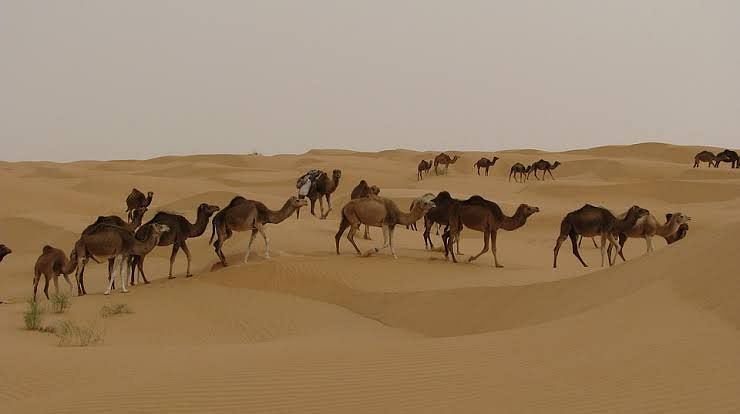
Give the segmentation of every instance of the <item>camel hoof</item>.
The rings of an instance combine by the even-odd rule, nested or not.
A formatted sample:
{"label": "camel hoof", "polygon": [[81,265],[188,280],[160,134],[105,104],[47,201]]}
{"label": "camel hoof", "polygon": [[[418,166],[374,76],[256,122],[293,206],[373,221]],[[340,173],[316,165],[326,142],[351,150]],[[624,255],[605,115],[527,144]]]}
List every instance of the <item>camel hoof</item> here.
{"label": "camel hoof", "polygon": [[142,282],[145,284],[149,284],[152,282],[147,281]]}
{"label": "camel hoof", "polygon": [[110,295],[111,291],[109,290],[107,291],[106,292],[105,290],[104,295]]}
{"label": "camel hoof", "polygon": [[393,255],[394,260],[395,259],[398,259],[398,256],[397,255]]}
{"label": "camel hoof", "polygon": [[191,274],[189,274],[184,277],[188,278],[193,277],[193,275]]}
{"label": "camel hoof", "polygon": [[127,290],[121,290],[121,293],[129,293],[129,291]]}
{"label": "camel hoof", "polygon": [[496,268],[504,268],[504,266],[499,264],[495,265]]}
{"label": "camel hoof", "polygon": [[471,257],[469,258],[468,258],[467,262],[469,263],[473,261],[474,259],[475,258]]}
{"label": "camel hoof", "polygon": [[168,279],[176,279],[176,276],[169,276]]}

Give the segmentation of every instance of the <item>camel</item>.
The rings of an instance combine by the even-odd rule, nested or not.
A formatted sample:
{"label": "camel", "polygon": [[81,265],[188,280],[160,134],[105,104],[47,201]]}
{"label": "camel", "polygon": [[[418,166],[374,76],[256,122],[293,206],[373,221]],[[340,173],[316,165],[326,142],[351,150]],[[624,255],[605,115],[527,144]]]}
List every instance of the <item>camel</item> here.
{"label": "camel", "polygon": [[339,255],[339,245],[341,237],[346,229],[350,228],[347,238],[355,249],[358,255],[362,255],[354,240],[354,235],[359,229],[360,223],[383,228],[384,242],[383,247],[373,249],[367,252],[366,255],[379,252],[389,246],[393,258],[397,259],[393,241],[394,228],[398,225],[408,225],[419,220],[434,206],[434,202],[421,199],[413,205],[413,209],[408,213],[402,212],[392,200],[381,197],[370,197],[351,200],[343,207],[341,223],[335,237],[336,251]]}
{"label": "camel", "polygon": [[148,208],[151,204],[153,197],[153,192],[148,192],[146,197],[142,192],[135,188],[133,188],[131,192],[128,196],[126,200],[127,208],[126,212],[128,216],[129,221],[132,221],[133,217],[132,216],[134,210],[141,208]]}
{"label": "camel", "polygon": [[698,168],[701,162],[707,162],[707,167],[712,167],[714,163],[715,168],[718,167],[720,161],[729,161],[729,157],[725,154],[722,158],[715,155],[709,151],[702,151],[695,155],[693,168]]}
{"label": "camel", "polygon": [[537,176],[537,170],[543,170],[543,175],[542,180],[545,181],[545,173],[549,173],[552,179],[554,180],[554,176],[552,174],[552,170],[554,170],[561,164],[559,161],[555,161],[552,165],[550,162],[540,159],[532,164],[529,172],[527,172],[527,179],[529,178],[529,174],[533,172],[536,179],[539,180],[541,179]]}
{"label": "camel", "polygon": [[48,301],[49,298],[48,290],[50,280],[53,280],[56,295],[59,294],[58,278],[61,273],[69,286],[71,293],[74,289],[68,275],[72,273],[76,270],[78,262],[77,263],[76,251],[73,250],[68,258],[63,250],[47,245],[42,248],[42,253],[38,258],[34,267],[33,294],[33,299],[35,302],[37,295],[37,288],[42,274],[45,278],[44,293]]}
{"label": "camel", "polygon": [[119,226],[131,232],[133,232],[141,226],[144,216],[147,211],[147,207],[141,207],[133,210],[130,215],[130,221],[128,222],[117,216],[98,216],[95,222],[88,226],[81,234],[85,234],[97,225],[100,224],[105,224]]}
{"label": "camel", "polygon": [[[577,239],[579,235],[586,237],[602,236],[600,245],[602,261],[601,265],[604,266],[606,254],[606,242],[611,243],[619,252],[621,249],[616,240],[615,235],[633,227],[639,218],[649,215],[649,211],[633,205],[622,220],[606,209],[587,204],[581,208],[567,214],[562,221],[559,235],[556,241],[554,252],[553,268],[557,268],[557,259],[560,248],[565,239],[570,237],[572,244],[573,253],[579,260],[583,266],[587,267],[578,250]],[[608,265],[612,265],[610,256]]]}
{"label": "camel", "polygon": [[525,225],[529,217],[540,211],[538,207],[521,204],[517,209],[514,215],[510,217],[505,215],[499,206],[495,203],[476,195],[468,199],[455,204],[451,208],[448,228],[443,236],[445,247],[445,258],[451,252],[453,262],[457,262],[451,243],[458,240],[463,226],[483,233],[484,246],[480,253],[469,258],[467,262],[472,262],[489,250],[489,239],[495,267],[499,268],[503,267],[498,260],[496,243],[498,229],[513,231]]}
{"label": "camel", "polygon": [[[626,261],[623,252],[623,248],[628,238],[644,238],[646,242],[646,253],[654,251],[652,240],[653,236],[657,235],[665,238],[669,237],[678,231],[680,226],[691,220],[691,218],[679,212],[673,213],[667,223],[660,225],[655,217],[651,213],[638,219],[634,226],[619,233],[619,237],[620,251],[618,252],[621,258]],[[623,220],[628,213],[626,212],[618,216],[618,219]],[[608,249],[607,254],[611,257],[612,246],[610,245]]]}
{"label": "camel", "polygon": [[12,253],[12,251],[10,248],[3,244],[0,244],[0,261],[1,263],[4,258],[4,257]]}
{"label": "camel", "polygon": [[[380,191],[379,187],[375,186],[369,186],[365,180],[361,180],[359,184],[352,190],[351,195],[351,199],[355,199],[363,197],[377,196]],[[364,239],[371,240],[369,233],[369,226],[365,225]]]}
{"label": "camel", "polygon": [[434,158],[433,162],[436,175],[439,175],[438,168],[439,165],[445,165],[445,173],[446,175],[449,165],[457,162],[460,157],[456,155],[452,158],[448,155],[444,153],[441,153]]}
{"label": "camel", "polygon": [[726,149],[721,152],[717,154],[717,159],[714,167],[719,167],[720,162],[731,162],[731,168],[740,168],[740,157],[737,152],[730,150]]}
{"label": "camel", "polygon": [[[158,242],[150,245],[143,246],[134,254],[130,255],[129,259],[130,275],[130,285],[135,286],[137,282],[143,278],[143,281],[146,285],[150,283],[145,275],[144,268],[144,258],[157,246]],[[155,224],[149,224],[139,227],[134,234],[136,239],[140,241],[145,241],[149,239],[154,229]],[[138,276],[135,281],[135,275],[138,268]],[[112,268],[111,262],[109,260],[109,267]]]}
{"label": "camel", "polygon": [[[196,214],[196,221],[194,224],[189,222],[186,218],[180,215],[164,212],[159,212],[146,224],[153,224],[157,223],[167,225],[170,230],[164,233],[157,244],[159,246],[173,246],[170,261],[169,273],[168,278],[174,280],[173,271],[173,267],[177,254],[181,248],[187,257],[187,266],[186,277],[191,277],[191,255],[187,243],[187,239],[201,236],[205,232],[211,216],[219,210],[218,206],[203,203],[198,206]],[[137,267],[139,262],[143,267],[144,255],[137,262]]]}
{"label": "camel", "polygon": [[[687,223],[681,224],[676,232],[664,238],[669,245],[678,241],[686,237],[689,227]],[[668,223],[672,217],[672,213],[667,213],[666,216],[666,222]]]}
{"label": "camel", "polygon": [[133,233],[120,227],[106,224],[100,224],[91,229],[89,233],[81,236],[79,240],[75,243],[74,252],[78,260],[76,278],[79,296],[87,294],[84,284],[84,270],[89,259],[97,257],[108,259],[114,258],[114,271],[104,295],[110,294],[114,284],[116,269],[120,278],[122,294],[128,292],[126,285],[126,276],[123,268],[129,265],[129,256],[140,255],[153,249],[165,234],[171,230],[167,224],[153,223],[151,232],[148,239],[143,241],[136,239]]}
{"label": "camel", "polygon": [[433,160],[421,160],[417,167],[417,181],[422,180],[423,178],[423,173],[427,173],[428,174],[432,167]]}
{"label": "camel", "polygon": [[[332,176],[330,179],[326,173],[322,173],[313,184],[306,197],[310,200],[311,214],[315,216],[315,203],[318,198],[320,206],[320,219],[326,219],[330,211],[332,210],[330,198],[332,193],[336,190],[340,182],[341,174],[341,170],[336,169],[332,171]],[[323,198],[326,198],[328,206],[328,210],[324,213]],[[299,214],[297,211],[297,218]]]}
{"label": "camel", "polygon": [[[270,259],[269,246],[269,239],[264,230],[266,224],[276,224],[280,223],[289,217],[298,209],[308,205],[307,200],[292,196],[285,203],[280,210],[271,210],[259,201],[247,200],[242,197],[232,200],[229,206],[221,211],[214,217],[212,225],[213,226],[211,238],[209,244],[213,243],[214,249],[222,265],[227,267],[226,258],[222,251],[223,244],[230,238],[234,231],[252,231],[251,236],[244,259],[244,263],[248,262],[251,247],[258,233],[262,235],[265,243],[265,258]],[[218,236],[214,244],[213,242],[214,236]]]}
{"label": "camel", "polygon": [[[431,201],[435,203],[435,207],[425,214],[424,219],[424,225],[425,227],[423,237],[425,244],[425,249],[433,250],[434,246],[430,236],[432,227],[436,222],[438,226],[443,225],[447,226],[449,222],[450,210],[454,204],[459,203],[460,200],[452,198],[449,192],[445,191],[442,191]],[[456,242],[457,246],[457,254],[462,255],[459,248],[459,238]]]}
{"label": "camel", "polygon": [[[523,164],[517,162],[511,167],[509,177],[509,183],[513,175],[515,182],[525,182],[525,174],[527,179],[532,168],[531,165],[525,167]],[[520,178],[517,181],[517,175]]]}
{"label": "camel", "polygon": [[477,161],[473,166],[473,168],[477,168],[477,172],[480,177],[480,172],[481,168],[485,168],[485,176],[489,176],[489,168],[494,166],[499,157],[494,156],[493,159],[490,160],[484,157]]}
{"label": "camel", "polygon": [[[413,200],[412,201],[409,208],[410,211],[413,210],[415,204],[419,202],[422,198],[423,199],[430,201],[434,199],[435,198],[434,194],[430,193],[426,193],[420,197]],[[406,225],[406,229],[408,230],[410,229],[414,231],[418,231],[417,225],[417,221],[409,225]]]}

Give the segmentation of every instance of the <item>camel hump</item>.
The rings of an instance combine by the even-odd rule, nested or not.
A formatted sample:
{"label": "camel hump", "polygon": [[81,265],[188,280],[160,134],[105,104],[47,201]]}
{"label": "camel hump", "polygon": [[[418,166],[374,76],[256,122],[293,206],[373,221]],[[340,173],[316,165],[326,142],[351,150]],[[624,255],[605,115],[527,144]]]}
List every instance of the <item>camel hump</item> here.
{"label": "camel hump", "polygon": [[42,254],[47,254],[52,252],[52,251],[56,249],[54,247],[49,245],[44,245],[42,249]]}

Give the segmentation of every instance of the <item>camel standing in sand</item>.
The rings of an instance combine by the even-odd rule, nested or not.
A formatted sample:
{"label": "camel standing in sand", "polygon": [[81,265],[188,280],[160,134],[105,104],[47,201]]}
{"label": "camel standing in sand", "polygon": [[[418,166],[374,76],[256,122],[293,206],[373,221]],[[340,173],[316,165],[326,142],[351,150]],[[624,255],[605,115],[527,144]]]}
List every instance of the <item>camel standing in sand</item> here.
{"label": "camel standing in sand", "polygon": [[[310,200],[310,213],[315,216],[315,203],[318,199],[320,206],[320,219],[326,219],[331,210],[332,210],[330,198],[332,193],[338,188],[342,172],[338,169],[334,169],[332,173],[331,179],[326,173],[322,173],[312,185],[306,197]],[[328,211],[324,212],[323,200],[325,197],[328,207]],[[297,212],[297,218],[299,213]]]}
{"label": "camel standing in sand", "polygon": [[131,192],[128,196],[126,200],[127,208],[126,212],[128,215],[128,220],[132,222],[133,216],[133,211],[137,209],[144,208],[148,208],[151,204],[153,197],[153,192],[148,192],[146,196],[142,192],[135,188],[133,188]]}
{"label": "camel standing in sand", "polygon": [[740,157],[737,152],[730,150],[726,149],[717,154],[717,158],[715,166],[718,168],[720,162],[727,162],[731,163],[731,168],[740,168]]}
{"label": "camel standing in sand", "polygon": [[350,228],[347,238],[355,249],[358,255],[362,254],[354,241],[354,236],[359,229],[360,224],[365,224],[383,229],[384,243],[382,247],[370,250],[365,254],[377,253],[389,246],[393,257],[397,258],[393,241],[394,228],[398,225],[409,225],[417,221],[435,206],[433,202],[422,199],[413,204],[413,209],[408,213],[402,212],[392,200],[381,197],[369,197],[352,200],[345,205],[342,210],[342,219],[338,231],[335,236],[336,251],[339,255],[339,245],[341,237],[346,229]]}
{"label": "camel standing in sand", "polygon": [[728,156],[719,157],[709,151],[702,151],[695,155],[693,168],[698,168],[701,162],[707,162],[707,167],[712,167],[714,163],[715,168],[718,167],[720,161],[724,161],[729,160]]}
{"label": "camel standing in sand", "polygon": [[495,156],[494,155],[493,159],[482,158],[475,163],[474,165],[473,163],[473,168],[477,168],[477,173],[480,177],[480,172],[481,168],[485,168],[485,176],[489,176],[489,168],[494,166],[499,157]]}
{"label": "camel standing in sand", "polygon": [[267,224],[276,224],[280,223],[289,217],[298,209],[308,205],[307,200],[292,196],[285,203],[280,210],[271,210],[262,203],[257,201],[240,198],[234,200],[214,217],[212,234],[209,244],[213,242],[214,236],[218,236],[213,244],[216,253],[222,265],[227,267],[226,258],[222,251],[223,244],[232,236],[233,232],[252,231],[244,259],[247,264],[252,245],[258,233],[262,235],[265,243],[265,258],[270,259],[269,247],[270,249],[269,238],[266,234],[264,229]]}
{"label": "camel standing in sand", "polygon": [[[369,186],[365,180],[361,180],[359,184],[352,190],[351,195],[351,199],[355,199],[365,197],[376,196],[380,193],[380,188],[376,186]],[[369,226],[365,224],[364,239],[371,240],[369,233]]]}
{"label": "camel standing in sand", "polygon": [[[424,215],[424,225],[425,227],[423,237],[425,244],[425,249],[435,249],[431,238],[431,230],[434,224],[447,226],[449,222],[450,212],[453,205],[460,202],[460,200],[452,198],[449,192],[445,191],[441,191],[432,201],[436,206]],[[459,238],[456,242],[458,255],[462,255],[459,248]]]}
{"label": "camel standing in sand", "polygon": [[447,174],[448,168],[450,164],[455,164],[458,160],[460,156],[456,155],[452,158],[448,155],[444,153],[441,153],[434,158],[433,162],[436,175],[439,175],[438,168],[439,165],[445,165],[445,174]]}
{"label": "camel standing in sand", "polygon": [[[671,214],[670,220],[665,224],[661,225],[653,215],[649,214],[640,218],[636,221],[635,225],[618,234],[619,240],[620,248],[618,253],[623,260],[626,260],[623,254],[623,248],[629,238],[643,238],[646,242],[646,252],[649,253],[655,250],[651,238],[657,235],[664,238],[668,238],[679,230],[679,227],[691,220],[691,218],[679,212]],[[616,217],[622,221],[627,216],[628,211]],[[610,245],[608,249],[607,254],[611,257],[612,246]]]}
{"label": "camel standing in sand", "polygon": [[[169,274],[168,278],[173,280],[173,267],[177,254],[181,248],[187,257],[187,266],[186,277],[191,277],[191,255],[186,242],[190,238],[200,237],[205,231],[211,216],[219,210],[218,206],[203,203],[199,205],[196,214],[196,223],[191,223],[184,217],[180,215],[164,212],[157,213],[147,224],[164,224],[169,227],[169,231],[165,232],[159,240],[158,246],[173,246],[170,261]],[[144,257],[139,260],[143,263]]]}
{"label": "camel standing in sand", "polygon": [[510,217],[505,215],[497,204],[476,195],[466,200],[454,204],[450,211],[449,228],[443,236],[445,247],[445,257],[451,252],[453,262],[457,262],[451,243],[459,239],[463,226],[483,233],[484,246],[480,253],[469,258],[467,262],[472,262],[489,250],[489,239],[495,267],[499,268],[503,267],[497,259],[497,233],[499,229],[513,231],[525,225],[528,218],[539,211],[540,208],[522,204],[518,207],[514,215]]}
{"label": "camel standing in sand", "polygon": [[12,253],[12,251],[10,248],[3,244],[0,244],[0,261],[1,263],[4,258],[4,257]]}
{"label": "camel standing in sand", "polygon": [[423,179],[423,175],[424,173],[428,174],[432,167],[433,160],[421,160],[417,167],[417,181],[421,180]]}
{"label": "camel standing in sand", "polygon": [[[602,267],[604,266],[606,255],[606,245],[607,239],[620,253],[621,250],[614,235],[625,231],[634,226],[638,219],[648,215],[649,211],[633,205],[623,219],[619,219],[607,209],[586,204],[581,208],[567,214],[562,221],[559,235],[555,243],[553,267],[557,268],[557,259],[560,248],[565,239],[569,237],[572,243],[573,254],[577,257],[584,267],[588,267],[580,255],[578,248],[578,236],[590,237],[601,236],[601,247]],[[612,265],[610,256],[608,265]]]}
{"label": "camel standing in sand", "polygon": [[530,170],[527,174],[527,179],[529,178],[529,174],[533,172],[536,179],[539,180],[541,179],[537,176],[537,171],[539,170],[543,171],[542,178],[543,182],[545,179],[545,173],[549,173],[552,179],[554,180],[554,177],[552,171],[562,164],[558,161],[554,161],[556,162],[552,164],[550,162],[540,159],[532,164]]}
{"label": "camel standing in sand", "polygon": [[133,255],[139,255],[152,249],[160,240],[163,235],[171,229],[166,224],[152,223],[153,229],[148,239],[143,241],[136,239],[133,233],[118,226],[103,224],[97,225],[86,234],[82,235],[75,245],[74,254],[78,260],[76,278],[79,296],[87,294],[84,284],[84,270],[90,258],[114,259],[114,270],[107,289],[104,293],[108,295],[112,290],[115,279],[116,270],[120,278],[120,288],[122,293],[128,292],[126,285],[126,276],[128,272],[124,275],[124,270],[129,264],[129,257]]}
{"label": "camel standing in sand", "polygon": [[[686,237],[687,233],[689,229],[689,225],[686,223],[681,224],[676,232],[666,237],[664,237],[666,241],[669,245],[678,241]],[[672,217],[671,212],[666,215],[666,223],[670,222]]]}
{"label": "camel standing in sand", "polygon": [[[527,179],[532,168],[531,165],[525,167],[523,164],[517,162],[511,167],[509,177],[509,183],[513,175],[515,182],[525,182],[525,174]],[[519,179],[516,178],[519,177]]]}
{"label": "camel standing in sand", "polygon": [[78,264],[75,250],[71,252],[69,259],[66,254],[60,249],[47,245],[42,248],[42,253],[37,260],[34,267],[33,296],[35,302],[37,295],[37,288],[42,274],[45,278],[44,293],[48,301],[49,298],[48,290],[50,280],[53,280],[56,295],[59,294],[58,278],[61,273],[69,286],[71,293],[74,289],[68,275],[72,274],[76,269]]}

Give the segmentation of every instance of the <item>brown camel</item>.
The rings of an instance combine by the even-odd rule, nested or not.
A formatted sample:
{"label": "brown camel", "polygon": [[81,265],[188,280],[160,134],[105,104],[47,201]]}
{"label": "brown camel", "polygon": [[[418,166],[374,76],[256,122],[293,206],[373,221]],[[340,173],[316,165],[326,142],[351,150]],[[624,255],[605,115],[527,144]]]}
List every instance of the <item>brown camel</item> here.
{"label": "brown camel", "polygon": [[541,210],[537,207],[521,204],[513,216],[509,217],[505,215],[497,204],[476,195],[464,201],[454,204],[450,211],[449,225],[443,237],[445,248],[445,258],[451,252],[453,262],[457,262],[451,243],[458,240],[463,226],[483,233],[484,246],[480,253],[469,258],[467,262],[472,262],[489,250],[489,239],[495,267],[499,268],[503,267],[497,259],[497,233],[499,229],[513,231],[525,225],[528,218]]}
{"label": "brown camel", "polygon": [[[689,225],[686,223],[681,224],[676,232],[664,238],[669,245],[678,241],[686,237],[687,233],[689,229]],[[670,222],[672,216],[671,212],[666,215],[666,223]]]}
{"label": "brown camel", "polygon": [[[352,190],[351,195],[351,199],[355,199],[363,197],[377,196],[380,192],[380,188],[376,186],[369,186],[365,180],[361,180],[361,182]],[[364,239],[371,240],[369,233],[369,226],[365,225]]]}
{"label": "brown camel", "polygon": [[[144,268],[144,258],[157,246],[158,241],[150,245],[143,246],[137,250],[136,254],[131,254],[129,258],[130,276],[130,285],[134,287],[143,277],[143,281],[146,285],[150,283],[145,275]],[[136,239],[143,242],[150,239],[152,233],[156,231],[155,228],[156,224],[148,224],[140,227],[134,233]],[[134,278],[137,268],[138,270],[138,278]],[[109,267],[112,268],[111,262],[109,260]]]}
{"label": "brown camel", "polygon": [[131,192],[128,196],[126,200],[127,208],[126,212],[128,216],[129,221],[132,221],[133,217],[133,211],[140,208],[148,208],[151,204],[153,197],[153,192],[148,192],[146,196],[142,192],[135,188],[133,188]]}
{"label": "brown camel", "polygon": [[552,174],[552,170],[554,170],[561,164],[559,161],[555,161],[552,165],[550,162],[540,159],[532,164],[530,170],[527,174],[527,179],[529,178],[529,174],[533,172],[536,179],[539,180],[541,179],[537,176],[537,170],[543,170],[543,175],[542,180],[545,181],[545,173],[549,173],[552,179],[554,180],[554,176]]}
{"label": "brown camel", "polygon": [[458,160],[460,156],[456,155],[452,158],[448,155],[444,153],[441,153],[434,158],[433,162],[436,175],[439,175],[438,168],[439,165],[445,165],[445,175],[447,172],[448,168],[450,164],[455,164]]}
{"label": "brown camel", "polygon": [[269,246],[269,238],[265,232],[265,225],[270,224],[276,224],[280,223],[289,217],[298,209],[309,204],[306,200],[293,196],[288,199],[280,210],[271,210],[262,203],[257,201],[243,199],[233,200],[228,207],[221,211],[214,217],[212,235],[209,244],[213,242],[214,236],[217,236],[214,246],[215,251],[223,266],[227,266],[226,259],[222,251],[223,244],[232,236],[233,232],[252,231],[251,236],[244,259],[247,264],[252,245],[258,233],[262,235],[265,243],[265,258],[270,259]]}
{"label": "brown camel", "polygon": [[127,222],[117,216],[99,216],[96,221],[83,230],[82,234],[86,234],[88,232],[98,224],[105,224],[118,226],[133,232],[141,226],[144,216],[147,211],[146,206],[141,208],[137,208],[132,211],[130,217],[131,221]]}
{"label": "brown camel", "polygon": [[[449,222],[450,212],[453,205],[460,202],[460,200],[452,198],[449,192],[445,191],[441,191],[432,201],[436,206],[428,211],[424,217],[424,225],[425,227],[423,237],[425,244],[425,249],[429,249],[433,250],[434,246],[430,236],[432,227],[435,223],[439,226],[442,225],[447,226]],[[459,238],[456,242],[458,255],[462,255],[459,248]]]}
{"label": "brown camel", "polygon": [[68,275],[72,274],[76,270],[78,262],[77,261],[76,252],[73,250],[68,258],[63,250],[47,245],[42,248],[42,253],[37,260],[34,269],[33,292],[33,299],[36,300],[37,294],[37,288],[42,274],[45,278],[44,293],[48,301],[49,298],[48,290],[50,280],[53,280],[56,295],[59,294],[58,278],[61,273],[69,286],[71,293],[74,289]]}
{"label": "brown camel", "polygon": [[[332,173],[331,179],[326,173],[322,173],[311,187],[306,197],[310,200],[311,214],[315,216],[315,203],[318,198],[320,206],[320,219],[326,219],[330,211],[332,210],[330,198],[332,193],[336,190],[340,182],[341,174],[341,170],[335,169]],[[323,201],[325,197],[328,205],[328,210],[324,213]],[[299,213],[297,212],[297,218]]]}
{"label": "brown camel", "polygon": [[[157,223],[167,225],[170,230],[164,233],[158,242],[158,246],[173,246],[170,261],[169,274],[168,278],[173,279],[173,267],[177,254],[181,248],[187,257],[187,264],[186,277],[191,277],[191,255],[186,242],[189,238],[199,237],[205,232],[211,216],[219,210],[218,206],[203,203],[198,206],[196,214],[196,221],[194,224],[189,222],[186,218],[180,215],[164,212],[157,213],[147,224],[153,224]],[[143,264],[144,256],[139,261]]]}
{"label": "brown camel", "polygon": [[423,179],[423,175],[424,173],[428,174],[432,167],[433,160],[421,160],[417,167],[417,181],[421,180]]}
{"label": "brown camel", "polygon": [[693,168],[698,168],[701,162],[707,162],[707,166],[710,167],[714,166],[716,169],[721,161],[731,162],[730,156],[725,153],[721,157],[716,155],[709,151],[702,151],[695,155]]}
{"label": "brown camel", "polygon": [[717,158],[716,162],[715,167],[719,167],[719,162],[727,162],[731,163],[731,168],[740,168],[740,157],[737,152],[730,150],[726,149],[717,154]]}
{"label": "brown camel", "polygon": [[[523,164],[517,162],[511,167],[509,177],[509,183],[513,175],[515,182],[525,182],[525,174],[527,179],[532,168],[531,165],[525,167]],[[519,177],[519,179],[516,178]]]}
{"label": "brown camel", "polygon": [[[665,238],[669,237],[677,232],[682,224],[686,224],[691,218],[679,212],[671,214],[669,221],[661,226],[656,219],[651,213],[638,219],[634,226],[619,233],[619,239],[620,249],[619,254],[622,259],[626,261],[623,252],[623,248],[629,238],[643,238],[646,242],[646,253],[654,251],[652,239],[655,235]],[[628,213],[626,212],[616,217],[622,221]],[[612,246],[610,244],[607,254],[611,257]]]}
{"label": "brown camel", "polygon": [[171,230],[167,224],[153,223],[149,239],[142,241],[136,239],[133,233],[120,227],[106,224],[100,224],[91,229],[89,233],[81,236],[74,246],[74,253],[78,259],[77,271],[75,276],[78,288],[78,295],[87,295],[84,285],[84,271],[87,263],[90,258],[114,259],[114,270],[107,289],[103,294],[109,295],[115,280],[115,274],[117,270],[120,280],[122,293],[128,292],[126,285],[126,274],[124,274],[124,268],[129,265],[129,256],[140,255],[150,251],[157,245],[163,235]]}
{"label": "brown camel", "polygon": [[370,250],[366,254],[377,253],[389,246],[392,256],[397,259],[393,241],[394,228],[398,225],[408,225],[419,220],[434,206],[433,202],[422,199],[413,204],[413,209],[408,213],[403,213],[392,200],[381,197],[368,197],[349,201],[342,209],[342,218],[338,231],[335,236],[336,251],[339,255],[339,245],[341,237],[345,230],[350,227],[347,237],[359,256],[361,253],[354,240],[354,236],[362,224],[383,228],[384,242],[383,247]]}
{"label": "brown camel", "polygon": [[489,168],[494,166],[497,160],[499,160],[499,157],[495,156],[490,160],[484,157],[477,161],[473,166],[473,168],[477,168],[477,174],[480,175],[480,172],[481,168],[485,168],[485,176],[489,176]]}
{"label": "brown camel", "polygon": [[[579,235],[587,237],[601,236],[601,245],[602,267],[604,266],[606,255],[606,245],[607,239],[618,251],[622,251],[616,240],[615,235],[633,227],[639,218],[649,215],[649,211],[633,205],[623,219],[619,219],[607,209],[586,204],[581,208],[567,214],[562,221],[559,235],[555,245],[553,267],[557,268],[557,259],[560,248],[564,240],[569,237],[572,243],[573,253],[584,267],[588,267],[581,257],[578,248],[577,240]],[[612,265],[610,256],[608,265]]]}
{"label": "brown camel", "polygon": [[12,253],[12,251],[10,248],[3,244],[0,244],[0,261],[1,263],[4,258],[4,257]]}

